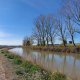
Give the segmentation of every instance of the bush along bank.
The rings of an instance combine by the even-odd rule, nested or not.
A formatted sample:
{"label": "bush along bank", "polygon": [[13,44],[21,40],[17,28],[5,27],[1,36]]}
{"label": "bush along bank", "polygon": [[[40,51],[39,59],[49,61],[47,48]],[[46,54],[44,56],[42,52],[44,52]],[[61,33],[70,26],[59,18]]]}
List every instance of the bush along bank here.
{"label": "bush along bank", "polygon": [[[59,52],[72,53],[80,53],[80,46],[76,47],[70,46],[65,47],[63,46],[32,46],[30,47],[29,48],[31,48],[33,50],[46,51]],[[29,47],[25,47],[26,48],[28,48]]]}
{"label": "bush along bank", "polygon": [[12,54],[7,51],[1,51],[0,53],[7,57],[9,60],[9,62],[10,60],[12,64],[16,66],[14,67],[16,76],[18,76],[13,80],[70,80],[72,79],[67,79],[67,77],[65,75],[58,72],[52,73],[45,71],[47,70],[42,69],[38,66],[37,65],[33,65],[33,64],[27,61],[24,61],[20,56]]}

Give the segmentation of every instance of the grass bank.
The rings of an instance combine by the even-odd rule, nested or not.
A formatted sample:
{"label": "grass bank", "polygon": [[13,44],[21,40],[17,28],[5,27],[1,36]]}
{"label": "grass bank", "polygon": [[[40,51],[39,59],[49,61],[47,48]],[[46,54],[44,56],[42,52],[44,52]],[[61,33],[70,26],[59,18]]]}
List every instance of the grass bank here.
{"label": "grass bank", "polygon": [[16,76],[14,80],[70,80],[72,79],[67,79],[67,77],[65,75],[58,72],[54,73],[47,72],[47,71],[43,69],[36,65],[34,65],[31,63],[27,61],[24,61],[20,56],[12,54],[7,51],[1,50],[1,52],[0,53],[4,55],[4,56],[8,58],[8,59],[13,65],[15,72]]}
{"label": "grass bank", "polygon": [[[72,53],[80,53],[80,45],[78,45],[75,47],[72,45],[68,45],[65,47],[62,45],[56,45],[54,46],[31,46],[30,48],[34,50],[46,51],[59,52]],[[26,46],[25,48],[27,48]]]}

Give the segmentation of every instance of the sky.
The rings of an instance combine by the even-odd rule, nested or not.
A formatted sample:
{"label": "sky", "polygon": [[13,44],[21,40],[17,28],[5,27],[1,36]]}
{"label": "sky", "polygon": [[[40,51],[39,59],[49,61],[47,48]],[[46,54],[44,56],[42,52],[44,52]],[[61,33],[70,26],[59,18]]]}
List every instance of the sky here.
{"label": "sky", "polygon": [[[34,26],[34,21],[36,17],[42,14],[43,15],[52,14],[56,13],[54,14],[57,14],[57,12],[61,6],[61,0],[0,0],[0,45],[21,45],[22,43],[23,38],[27,35],[28,36],[30,36],[32,34],[32,30]],[[78,40],[80,39],[75,39]]]}

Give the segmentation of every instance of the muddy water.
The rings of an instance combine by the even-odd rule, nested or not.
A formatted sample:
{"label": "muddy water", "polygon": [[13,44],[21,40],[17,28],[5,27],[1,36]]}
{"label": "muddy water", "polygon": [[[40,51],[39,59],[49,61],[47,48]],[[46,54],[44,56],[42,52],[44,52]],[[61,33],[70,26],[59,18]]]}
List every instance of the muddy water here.
{"label": "muddy water", "polygon": [[47,52],[33,51],[28,49],[26,50],[27,49],[17,48],[13,48],[15,49],[11,49],[10,51],[21,56],[25,59],[34,63],[40,66],[41,67],[42,67],[49,71],[54,72],[58,71],[66,75],[74,80],[80,80],[80,54],[71,54],[59,53]]}

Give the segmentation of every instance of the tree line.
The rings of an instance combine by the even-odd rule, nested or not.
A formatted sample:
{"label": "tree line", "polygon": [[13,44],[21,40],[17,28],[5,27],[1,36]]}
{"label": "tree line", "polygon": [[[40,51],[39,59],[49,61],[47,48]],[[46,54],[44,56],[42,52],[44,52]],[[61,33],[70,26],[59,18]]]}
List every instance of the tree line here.
{"label": "tree line", "polygon": [[[65,1],[64,2],[64,3],[62,7],[61,6],[59,13],[61,14],[59,14],[55,17],[56,16],[51,14],[49,15],[41,15],[36,18],[34,22],[34,29],[32,33],[31,39],[27,40],[30,41],[32,41],[33,40],[37,42],[37,45],[45,46],[52,45],[54,46],[54,41],[55,43],[56,38],[59,38],[62,42],[65,48],[67,46],[67,42],[70,37],[70,39],[71,41],[74,46],[76,46],[74,39],[75,41],[75,36],[76,32],[78,34],[80,34],[80,0],[67,0]],[[24,44],[26,44],[27,39],[24,39]]]}

